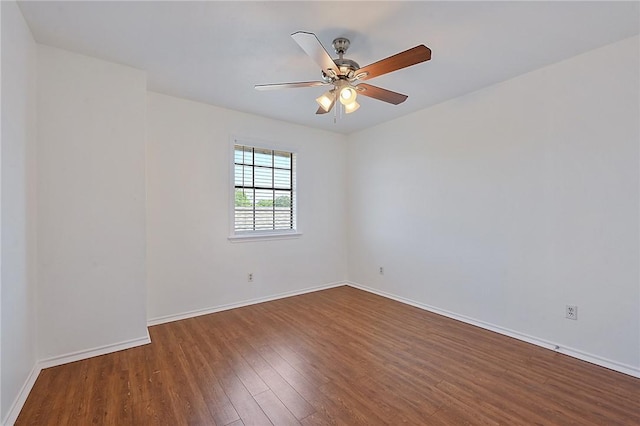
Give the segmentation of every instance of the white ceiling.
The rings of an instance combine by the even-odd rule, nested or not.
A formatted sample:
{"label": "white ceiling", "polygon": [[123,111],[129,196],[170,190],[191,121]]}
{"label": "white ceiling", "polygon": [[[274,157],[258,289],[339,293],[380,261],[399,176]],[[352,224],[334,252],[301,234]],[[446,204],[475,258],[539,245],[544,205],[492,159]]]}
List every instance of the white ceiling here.
{"label": "white ceiling", "polygon": [[[20,7],[37,42],[124,64],[147,71],[150,90],[295,123],[342,133],[350,133],[412,112],[639,33],[639,2],[392,2],[157,2],[83,2],[20,2]],[[263,92],[254,90],[254,84],[319,80],[320,69],[289,36],[299,30],[314,32],[333,57],[332,40],[339,36],[350,38],[351,46],[345,56],[364,66],[422,43],[433,49],[432,60],[366,82],[409,95],[406,103],[396,106],[369,98],[359,98],[361,108],[355,113],[341,117],[334,124],[334,114],[316,115],[315,99],[327,89],[320,87]]]}

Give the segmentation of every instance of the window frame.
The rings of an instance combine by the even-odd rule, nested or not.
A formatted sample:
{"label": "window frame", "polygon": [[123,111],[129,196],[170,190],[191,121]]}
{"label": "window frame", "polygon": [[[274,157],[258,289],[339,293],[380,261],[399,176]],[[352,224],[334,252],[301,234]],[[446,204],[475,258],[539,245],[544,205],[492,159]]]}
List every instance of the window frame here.
{"label": "window frame", "polygon": [[[303,234],[299,231],[298,220],[298,210],[297,206],[298,202],[297,165],[299,158],[299,153],[294,149],[282,145],[244,137],[231,137],[229,145],[229,179],[229,235],[228,240],[232,242],[242,242],[268,240],[275,240],[297,238]],[[235,145],[240,145],[254,148],[274,151],[287,152],[292,154],[292,201],[293,229],[279,230],[260,230],[236,231],[235,226]]]}

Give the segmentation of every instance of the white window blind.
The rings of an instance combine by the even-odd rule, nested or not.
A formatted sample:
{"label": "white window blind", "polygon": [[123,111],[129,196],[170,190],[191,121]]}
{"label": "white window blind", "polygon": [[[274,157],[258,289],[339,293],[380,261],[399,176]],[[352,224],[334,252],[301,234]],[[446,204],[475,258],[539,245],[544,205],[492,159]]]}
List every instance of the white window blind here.
{"label": "white window blind", "polygon": [[234,174],[235,196],[234,219],[234,232],[238,234],[247,233],[277,231],[290,231],[295,230],[295,157],[294,153],[242,145],[234,145]]}

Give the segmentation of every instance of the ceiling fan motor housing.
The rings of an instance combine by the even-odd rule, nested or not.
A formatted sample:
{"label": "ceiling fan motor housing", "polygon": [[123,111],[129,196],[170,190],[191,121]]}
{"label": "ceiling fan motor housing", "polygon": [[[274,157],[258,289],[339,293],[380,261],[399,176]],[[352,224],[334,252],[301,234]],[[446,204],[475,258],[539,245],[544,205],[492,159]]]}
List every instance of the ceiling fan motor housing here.
{"label": "ceiling fan motor housing", "polygon": [[327,75],[323,70],[322,73],[322,78],[325,82],[330,83],[334,82],[341,79],[352,79],[356,70],[358,70],[360,67],[358,63],[349,59],[339,58],[333,60],[338,68],[337,72],[335,76],[331,76]]}

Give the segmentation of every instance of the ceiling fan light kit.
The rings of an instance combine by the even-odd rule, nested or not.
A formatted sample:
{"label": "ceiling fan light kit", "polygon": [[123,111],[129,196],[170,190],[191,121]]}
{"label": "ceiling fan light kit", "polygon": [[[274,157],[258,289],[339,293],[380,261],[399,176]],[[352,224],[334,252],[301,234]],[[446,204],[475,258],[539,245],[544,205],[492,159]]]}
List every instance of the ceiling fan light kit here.
{"label": "ceiling fan light kit", "polygon": [[409,96],[371,85],[360,82],[426,61],[431,60],[431,50],[423,44],[361,68],[355,61],[343,57],[350,45],[350,41],[342,36],[333,40],[333,46],[338,58],[333,60],[314,33],[299,31],[291,35],[294,40],[322,69],[322,81],[270,84],[256,85],[255,89],[262,90],[333,85],[333,88],[316,99],[319,106],[316,114],[325,114],[331,111],[337,100],[343,105],[344,111],[348,114],[357,110],[360,106],[356,100],[358,94],[396,105],[405,101]]}

